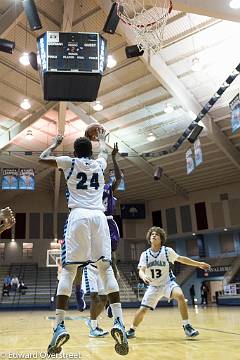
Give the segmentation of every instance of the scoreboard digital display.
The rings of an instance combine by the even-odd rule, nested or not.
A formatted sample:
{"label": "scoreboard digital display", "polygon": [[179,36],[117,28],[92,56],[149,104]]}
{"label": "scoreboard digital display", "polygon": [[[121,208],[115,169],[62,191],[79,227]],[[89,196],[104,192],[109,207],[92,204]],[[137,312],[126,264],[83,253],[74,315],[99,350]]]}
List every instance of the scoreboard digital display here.
{"label": "scoreboard digital display", "polygon": [[103,73],[106,53],[104,40],[99,33],[77,33],[55,32],[46,32],[42,38],[41,36],[39,41],[40,45],[40,56],[41,60],[45,57],[45,71],[84,72],[84,73],[88,72],[92,73],[97,72]]}
{"label": "scoreboard digital display", "polygon": [[38,47],[38,56],[39,72],[44,94],[44,100],[65,101],[92,101],[96,100],[102,76],[107,64],[107,41],[99,33],[61,32],[53,31],[48,31],[40,36],[37,41]]}

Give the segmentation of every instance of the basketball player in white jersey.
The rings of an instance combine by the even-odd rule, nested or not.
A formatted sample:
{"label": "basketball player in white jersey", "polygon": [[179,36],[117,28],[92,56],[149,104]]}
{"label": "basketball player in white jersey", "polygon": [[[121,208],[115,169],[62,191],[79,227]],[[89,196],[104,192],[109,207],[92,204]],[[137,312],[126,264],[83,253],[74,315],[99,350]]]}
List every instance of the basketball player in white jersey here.
{"label": "basketball player in white jersey", "polygon": [[56,323],[52,339],[48,349],[48,354],[56,354],[61,352],[61,347],[65,342],[69,340],[70,334],[66,331],[64,323],[65,314],[69,298],[71,295],[73,282],[79,265],[85,266],[90,262],[95,262],[97,266],[105,288],[109,296],[114,316],[114,325],[110,332],[116,342],[115,347],[116,352],[125,356],[128,352],[128,344],[122,318],[122,312],[119,293],[119,288],[110,264],[111,258],[111,241],[107,222],[102,201],[104,182],[104,177],[103,173],[107,165],[107,153],[105,141],[105,135],[103,130],[99,130],[98,136],[99,140],[100,150],[99,157],[95,160],[91,159],[92,153],[92,145],[90,140],[84,137],[76,139],[74,143],[74,158],[64,156],[56,157],[52,155],[52,151],[60,145],[63,139],[63,135],[58,135],[53,144],[40,155],[40,160],[47,165],[56,167],[64,172],[69,192],[68,206],[70,210],[65,236],[64,243],[62,247],[62,274],[58,285],[56,305]]}
{"label": "basketball player in white jersey", "polygon": [[199,332],[193,328],[189,322],[187,305],[182,291],[179,285],[175,281],[175,277],[170,268],[169,264],[177,261],[183,264],[198,267],[207,271],[211,269],[210,265],[206,263],[193,260],[187,257],[180,256],[171,248],[165,246],[166,238],[166,233],[161,227],[151,227],[148,232],[146,237],[151,246],[151,247],[142,253],[140,259],[138,266],[139,270],[139,275],[145,284],[149,285],[142,300],[140,308],[135,315],[134,319],[129,331],[127,333],[127,338],[134,338],[136,328],[142,321],[148,310],[154,310],[156,307],[158,302],[162,297],[166,297],[168,299],[175,299],[178,303],[178,305],[182,319],[183,328],[187,336],[192,337],[199,335]]}

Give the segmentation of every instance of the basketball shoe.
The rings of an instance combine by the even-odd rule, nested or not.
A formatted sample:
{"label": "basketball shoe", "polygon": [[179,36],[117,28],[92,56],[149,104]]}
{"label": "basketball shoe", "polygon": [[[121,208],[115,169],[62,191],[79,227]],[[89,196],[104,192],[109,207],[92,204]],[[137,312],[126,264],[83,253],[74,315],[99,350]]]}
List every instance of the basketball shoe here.
{"label": "basketball shoe", "polygon": [[186,324],[188,325],[183,326],[184,331],[187,336],[190,337],[195,337],[199,335],[199,332],[193,328],[190,324]]}
{"label": "basketball shoe", "polygon": [[135,338],[136,337],[135,332],[135,330],[131,328],[126,332],[126,335],[129,340],[131,338]]}
{"label": "basketball shoe", "polygon": [[51,342],[48,347],[48,355],[57,354],[58,354],[61,352],[62,348],[61,346],[69,340],[70,336],[68,332],[66,330],[64,324],[64,322],[62,322],[57,325],[56,329],[54,329],[53,336]]}
{"label": "basketball shoe", "polygon": [[98,327],[97,326],[94,330],[91,325],[91,321],[89,318],[86,322],[86,323],[90,330],[89,337],[103,337],[109,334],[109,332],[108,331],[104,331],[104,330]]}
{"label": "basketball shoe", "polygon": [[128,343],[126,334],[124,326],[118,317],[114,322],[114,325],[112,329],[111,330],[111,335],[116,342],[115,347],[115,351],[120,355],[127,355],[129,351]]}

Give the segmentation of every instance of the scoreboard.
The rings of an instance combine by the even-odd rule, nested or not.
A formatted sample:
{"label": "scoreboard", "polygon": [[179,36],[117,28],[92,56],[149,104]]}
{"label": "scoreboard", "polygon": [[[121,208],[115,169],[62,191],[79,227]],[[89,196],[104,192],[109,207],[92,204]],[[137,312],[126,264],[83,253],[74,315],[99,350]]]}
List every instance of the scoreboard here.
{"label": "scoreboard", "polygon": [[[40,73],[44,91],[44,100],[62,100],[69,101],[73,100],[80,101],[92,101],[96,99],[98,90],[103,72],[106,68],[107,58],[106,40],[98,33],[86,33],[46,32],[38,38],[38,58]],[[53,92],[55,87],[55,95]]]}

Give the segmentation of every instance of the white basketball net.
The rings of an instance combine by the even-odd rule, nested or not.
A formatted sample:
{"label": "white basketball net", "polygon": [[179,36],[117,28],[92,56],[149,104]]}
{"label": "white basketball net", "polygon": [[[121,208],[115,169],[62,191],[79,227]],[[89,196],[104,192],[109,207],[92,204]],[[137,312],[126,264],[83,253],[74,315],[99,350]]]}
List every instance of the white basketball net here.
{"label": "white basketball net", "polygon": [[118,0],[118,15],[123,22],[131,27],[136,35],[136,42],[138,46],[139,50],[152,50],[155,54],[159,52],[163,44],[164,29],[170,13],[172,9],[172,0]]}

